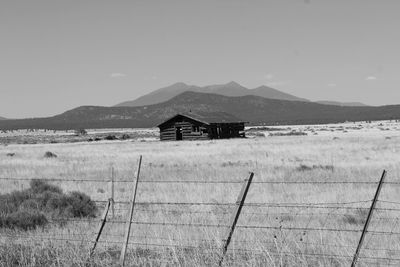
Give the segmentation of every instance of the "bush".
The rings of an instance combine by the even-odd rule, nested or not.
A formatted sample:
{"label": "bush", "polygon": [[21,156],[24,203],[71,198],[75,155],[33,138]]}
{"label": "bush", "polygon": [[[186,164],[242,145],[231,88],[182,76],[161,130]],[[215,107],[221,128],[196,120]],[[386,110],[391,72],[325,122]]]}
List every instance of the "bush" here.
{"label": "bush", "polygon": [[57,155],[49,151],[47,151],[44,155],[45,158],[57,158]]}
{"label": "bush", "polygon": [[81,128],[82,129],[79,129],[75,130],[75,135],[78,136],[84,136],[88,134],[86,130]]}
{"label": "bush", "polygon": [[86,195],[82,193],[78,192],[73,192],[68,195],[59,195],[49,199],[46,204],[46,210],[51,213],[53,217],[60,217],[64,218],[75,217],[95,217],[97,210],[95,203]]}
{"label": "bush", "polygon": [[35,194],[38,194],[46,192],[46,191],[53,192],[58,194],[62,194],[62,192],[61,188],[58,187],[50,184],[42,180],[35,179],[30,181],[30,191]]}
{"label": "bush", "polygon": [[106,140],[116,140],[117,139],[115,135],[109,135],[104,138]]}
{"label": "bush", "polygon": [[28,230],[35,229],[39,226],[44,227],[48,222],[46,218],[43,214],[37,212],[19,211],[11,213],[0,216],[0,225],[1,229],[3,227],[13,229],[18,228],[16,229]]}
{"label": "bush", "polygon": [[24,230],[33,229],[38,226],[44,226],[47,222],[47,217],[57,218],[62,220],[73,217],[95,217],[97,210],[96,204],[86,194],[79,192],[72,192],[65,195],[59,187],[49,184],[42,180],[32,180],[30,183],[30,188],[22,191],[15,191],[9,194],[4,195],[0,195],[2,202],[0,202],[0,227],[13,228],[18,228]]}
{"label": "bush", "polygon": [[299,131],[294,131],[293,129],[293,131],[285,133],[270,133],[269,136],[306,136],[307,134],[307,133]]}
{"label": "bush", "polygon": [[124,134],[121,136],[121,140],[126,140],[131,138],[130,135],[126,134]]}
{"label": "bush", "polygon": [[16,191],[9,194],[4,195],[0,195],[0,197],[2,200],[0,203],[0,213],[3,214],[11,213],[17,211],[20,205],[25,201],[31,197],[31,195],[28,191],[24,190],[26,191]]}
{"label": "bush", "polygon": [[53,217],[74,217],[72,216],[68,216],[69,214],[69,208],[70,206],[68,196],[63,195],[59,194],[60,195],[55,195],[51,197],[49,197],[44,206],[45,210]]}
{"label": "bush", "polygon": [[334,166],[332,165],[316,165],[310,166],[302,164],[300,166],[295,169],[298,171],[305,171],[318,170],[334,171]]}
{"label": "bush", "polygon": [[32,199],[28,199],[21,203],[20,207],[19,205],[19,210],[24,210],[28,211],[39,210],[40,208],[39,204],[36,200]]}
{"label": "bush", "polygon": [[76,192],[71,192],[69,196],[69,203],[71,207],[69,211],[71,212],[72,217],[95,217],[97,211],[95,202],[90,199],[90,197],[83,193],[75,191]]}

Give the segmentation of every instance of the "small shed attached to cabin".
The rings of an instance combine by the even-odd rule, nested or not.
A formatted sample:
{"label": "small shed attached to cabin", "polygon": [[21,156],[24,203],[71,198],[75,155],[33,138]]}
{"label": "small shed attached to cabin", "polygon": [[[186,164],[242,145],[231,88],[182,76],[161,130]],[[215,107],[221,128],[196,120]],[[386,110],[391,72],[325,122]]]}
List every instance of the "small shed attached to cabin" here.
{"label": "small shed attached to cabin", "polygon": [[160,128],[160,141],[169,140],[194,140],[217,139],[236,138],[240,137],[245,138],[244,126],[245,122],[230,114],[221,112],[214,113],[204,116],[192,114],[177,114],[157,126]]}

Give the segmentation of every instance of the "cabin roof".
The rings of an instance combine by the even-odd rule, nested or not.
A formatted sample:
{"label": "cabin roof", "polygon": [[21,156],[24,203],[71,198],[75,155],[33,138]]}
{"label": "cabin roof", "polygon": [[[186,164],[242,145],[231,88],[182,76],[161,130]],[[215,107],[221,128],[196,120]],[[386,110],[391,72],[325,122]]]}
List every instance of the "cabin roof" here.
{"label": "cabin roof", "polygon": [[205,124],[209,125],[215,123],[243,123],[245,122],[241,120],[235,116],[231,114],[224,112],[214,112],[212,113],[208,113],[203,115],[191,113],[181,113],[177,114],[161,123],[156,127],[161,127],[165,124],[175,119],[180,116],[188,118],[199,122]]}

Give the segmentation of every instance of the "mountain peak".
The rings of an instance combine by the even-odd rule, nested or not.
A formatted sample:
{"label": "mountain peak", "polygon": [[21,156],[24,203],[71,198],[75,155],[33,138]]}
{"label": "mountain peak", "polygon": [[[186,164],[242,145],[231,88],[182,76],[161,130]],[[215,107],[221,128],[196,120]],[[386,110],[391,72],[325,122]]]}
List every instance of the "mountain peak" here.
{"label": "mountain peak", "polygon": [[267,86],[266,85],[262,85],[258,87],[250,90],[252,94],[272,99],[284,100],[293,101],[298,101],[309,102],[309,100],[308,99],[300,98],[296,96],[283,92]]}
{"label": "mountain peak", "polygon": [[227,83],[226,86],[231,86],[240,87],[244,87],[238,83],[234,81],[231,81]]}
{"label": "mountain peak", "polygon": [[175,87],[180,86],[178,87],[188,86],[186,83],[182,82],[177,82],[167,87]]}
{"label": "mountain peak", "polygon": [[191,91],[201,93],[209,93],[227,96],[239,97],[242,96],[251,95],[260,96],[265,98],[298,101],[307,101],[309,100],[290,95],[266,86],[261,86],[251,90],[234,81],[231,81],[225,84],[218,84],[201,87],[193,85],[188,85],[182,82],[179,82],[163,88],[161,88],[141,97],[137,98],[136,100],[124,102],[117,105],[118,106],[142,106],[155,104],[164,102],[186,91]]}
{"label": "mountain peak", "polygon": [[346,107],[346,106],[353,107],[365,107],[369,106],[365,104],[360,102],[345,102],[333,101],[329,101],[323,100],[325,101],[315,101],[315,103],[317,103],[327,105],[343,106]]}

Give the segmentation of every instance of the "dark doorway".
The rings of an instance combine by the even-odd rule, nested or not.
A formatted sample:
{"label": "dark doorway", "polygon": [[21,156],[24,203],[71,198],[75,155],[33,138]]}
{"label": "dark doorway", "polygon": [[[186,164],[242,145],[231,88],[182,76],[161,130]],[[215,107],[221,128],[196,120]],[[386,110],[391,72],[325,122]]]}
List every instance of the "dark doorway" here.
{"label": "dark doorway", "polygon": [[176,140],[182,140],[182,131],[181,127],[176,127]]}

